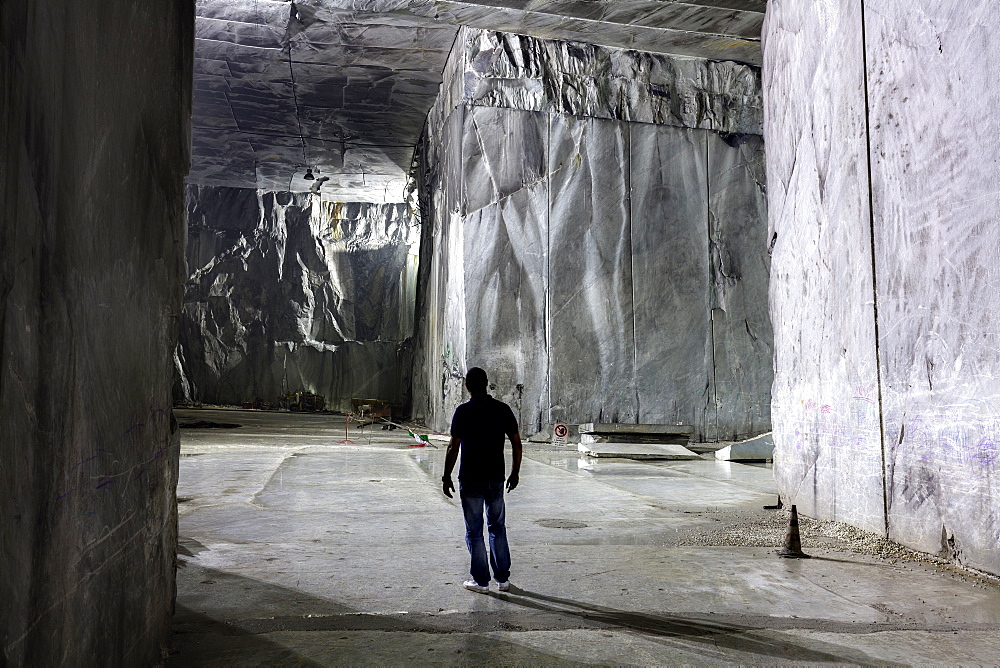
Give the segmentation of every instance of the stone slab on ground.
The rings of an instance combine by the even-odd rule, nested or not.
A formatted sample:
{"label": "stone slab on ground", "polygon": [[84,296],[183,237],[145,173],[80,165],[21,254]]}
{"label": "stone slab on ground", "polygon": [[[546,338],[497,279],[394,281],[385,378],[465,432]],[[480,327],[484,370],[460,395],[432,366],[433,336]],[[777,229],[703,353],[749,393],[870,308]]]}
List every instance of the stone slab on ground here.
{"label": "stone slab on ground", "polygon": [[729,461],[751,461],[774,460],[774,445],[772,433],[767,433],[741,442],[733,443],[716,451],[715,455],[717,459]]}
{"label": "stone slab on ground", "polygon": [[602,423],[586,423],[579,426],[580,443],[588,445],[597,444],[609,444],[654,445],[658,444],[686,446],[690,441],[694,428],[688,425],[656,424]]}
{"label": "stone slab on ground", "polygon": [[674,444],[683,446],[687,446],[690,442],[690,435],[685,435],[631,434],[598,434],[584,433],[579,435],[579,443],[586,444],[618,443],[645,444]]}
{"label": "stone slab on ground", "polygon": [[580,451],[594,457],[613,457],[635,459],[683,460],[688,459],[697,459],[701,457],[680,444],[648,443],[582,443],[578,446]]}
{"label": "stone slab on ground", "polygon": [[601,423],[584,423],[579,426],[580,434],[632,434],[655,435],[688,435],[693,433],[693,427],[686,425],[654,424]]}

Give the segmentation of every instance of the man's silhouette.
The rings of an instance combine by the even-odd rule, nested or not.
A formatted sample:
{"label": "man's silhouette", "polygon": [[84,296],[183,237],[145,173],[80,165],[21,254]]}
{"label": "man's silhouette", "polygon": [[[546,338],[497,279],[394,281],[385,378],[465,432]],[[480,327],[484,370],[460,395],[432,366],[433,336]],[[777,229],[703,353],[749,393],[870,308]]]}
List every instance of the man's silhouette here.
{"label": "man's silhouette", "polygon": [[[513,452],[512,471],[506,482],[507,492],[515,489],[519,481],[519,473],[522,457],[522,446],[517,421],[510,407],[487,393],[488,382],[486,372],[476,366],[467,372],[465,383],[472,399],[456,408],[451,427],[451,439],[447,450],[442,481],[444,494],[451,499],[454,488],[451,475],[461,450],[459,489],[466,526],[466,541],[471,557],[471,579],[462,583],[466,588],[478,592],[489,592],[490,568],[501,591],[508,591],[511,562],[505,527],[504,483],[505,477],[504,443],[506,435],[511,440]],[[484,508],[486,514],[490,546],[488,558],[483,535]]]}

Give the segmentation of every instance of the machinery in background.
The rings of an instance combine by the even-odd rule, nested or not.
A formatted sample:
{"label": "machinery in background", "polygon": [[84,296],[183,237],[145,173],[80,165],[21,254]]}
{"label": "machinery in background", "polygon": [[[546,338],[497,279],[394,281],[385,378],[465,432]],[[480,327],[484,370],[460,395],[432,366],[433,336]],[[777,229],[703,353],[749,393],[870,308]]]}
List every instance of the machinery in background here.
{"label": "machinery in background", "polygon": [[391,419],[393,415],[393,405],[386,401],[377,399],[366,399],[352,398],[352,414],[360,421],[374,422],[378,418],[382,418]]}
{"label": "machinery in background", "polygon": [[282,399],[282,407],[293,412],[320,412],[325,410],[326,403],[324,396],[315,394],[309,391],[297,391],[286,394]]}

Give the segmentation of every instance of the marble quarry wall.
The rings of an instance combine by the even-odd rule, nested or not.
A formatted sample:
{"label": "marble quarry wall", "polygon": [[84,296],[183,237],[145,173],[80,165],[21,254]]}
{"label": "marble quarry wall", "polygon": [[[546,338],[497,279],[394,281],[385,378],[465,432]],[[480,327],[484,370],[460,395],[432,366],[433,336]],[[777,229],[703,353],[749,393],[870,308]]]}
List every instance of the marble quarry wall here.
{"label": "marble quarry wall", "polygon": [[770,430],[771,330],[767,309],[768,256],[759,70],[740,64],[663,56],[463,28],[451,55],[440,97],[430,115],[418,157],[423,229],[414,388],[414,414],[439,430],[446,427],[457,404],[463,401],[462,378],[467,367],[482,366],[490,373],[494,394],[514,406],[525,434],[547,431],[553,422],[683,423],[693,425],[701,439],[740,438]]}
{"label": "marble quarry wall", "polygon": [[284,393],[307,390],[325,396],[328,408],[347,410],[353,398],[381,399],[405,405],[409,397],[419,224],[406,204],[345,204],[325,202],[308,193],[274,193],[248,189],[192,185],[187,188],[189,278],[186,283],[179,344],[175,356],[178,371],[177,400],[219,404],[276,403]]}
{"label": "marble quarry wall", "polygon": [[773,414],[776,474],[783,497],[811,516],[849,522],[917,549],[998,574],[1000,570],[1000,324],[994,289],[1000,280],[998,206],[1000,144],[997,129],[1000,89],[986,55],[1000,47],[1000,22],[995,5],[984,0],[855,0],[825,4],[770,0],[764,35],[764,87],[772,257],[771,300],[776,352]]}
{"label": "marble quarry wall", "polygon": [[0,8],[0,320],[0,665],[155,665],[168,643],[174,596],[178,432],[171,412],[172,360],[184,273],[183,179],[189,160],[194,3],[78,2],[51,0],[43,3],[4,2]]}

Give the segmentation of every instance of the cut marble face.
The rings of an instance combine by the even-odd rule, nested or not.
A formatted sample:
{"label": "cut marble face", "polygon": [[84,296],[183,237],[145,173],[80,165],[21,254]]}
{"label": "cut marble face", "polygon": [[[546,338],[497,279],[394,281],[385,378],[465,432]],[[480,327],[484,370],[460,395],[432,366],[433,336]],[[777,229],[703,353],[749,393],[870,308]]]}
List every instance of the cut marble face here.
{"label": "cut marble face", "polygon": [[[463,27],[445,72],[442,92],[428,116],[418,172],[424,226],[421,253],[429,288],[417,314],[414,414],[443,429],[462,394],[449,382],[470,364],[488,367],[497,375],[496,393],[516,407],[523,429],[544,430],[553,422],[619,421],[691,424],[699,438],[745,437],[769,429],[770,333],[766,292],[767,262],[759,70],[746,65],[624,50]],[[510,338],[509,327],[516,326],[521,339]]]}
{"label": "cut marble face", "polygon": [[550,366],[551,390],[555,404],[552,420],[563,422],[581,422],[584,414],[599,422],[637,422],[638,411],[635,387],[632,270],[632,250],[628,208],[629,125],[600,119],[557,116],[553,117],[550,138],[550,177],[551,189],[549,217],[550,295]]}
{"label": "cut marble face", "polygon": [[[743,72],[734,63],[759,64],[759,38],[765,3],[761,0],[628,0],[571,1],[567,0],[489,0],[460,2],[448,0],[199,0],[197,5],[190,183],[289,192],[318,192],[326,201],[403,202],[414,150],[443,80],[443,73],[462,26],[560,40],[549,44],[576,42],[550,54],[538,54],[542,62],[563,63],[558,87],[544,95],[548,105],[574,107],[592,116],[599,109],[626,105],[640,110],[634,120],[669,123],[681,110],[641,83],[648,77],[636,72],[649,58],[613,54],[670,54],[688,58],[674,59],[670,81],[691,81],[696,88],[709,89],[685,70],[718,70],[710,76],[722,84],[727,95],[737,94]],[[476,93],[489,106],[488,98],[531,95],[532,77],[519,75],[504,82],[487,75]],[[573,54],[599,44],[603,58],[595,71],[582,72]],[[526,39],[523,48],[542,49],[544,42]],[[611,87],[598,83],[605,75]]]}
{"label": "cut marble face", "polygon": [[811,517],[848,522],[925,552],[952,558],[963,565],[1000,574],[1000,501],[997,490],[1000,432],[996,292],[1000,277],[995,256],[1000,237],[996,224],[997,90],[992,69],[977,63],[997,46],[998,19],[993,4],[984,0],[887,0],[868,13],[860,3],[770,3],[765,69],[767,117],[770,242],[774,249],[770,296],[775,338],[774,428],[775,474],[782,496]]}
{"label": "cut marble face", "polygon": [[401,404],[408,389],[409,339],[412,331],[419,227],[407,205],[323,203],[308,194],[265,193],[249,189],[188,186],[188,261],[192,273],[186,284],[176,361],[180,378],[177,399],[227,404],[261,401],[274,402],[287,391],[310,390],[326,397],[328,408],[349,409],[351,397],[374,397]]}

